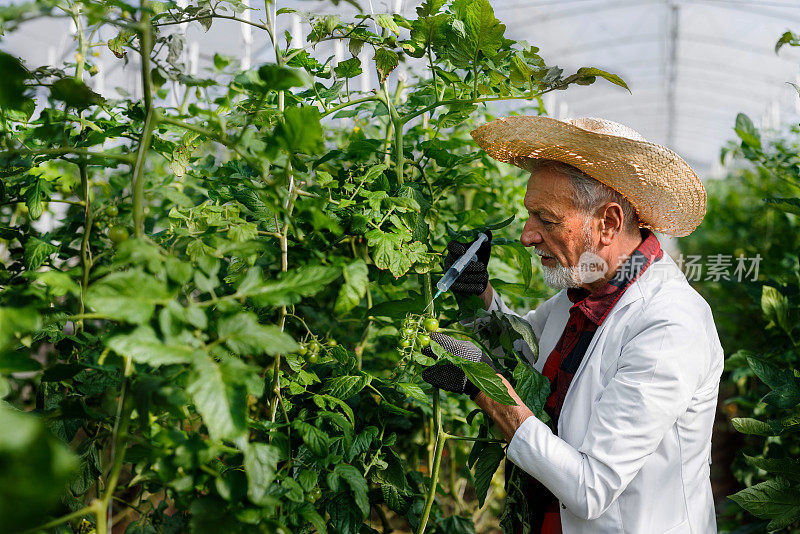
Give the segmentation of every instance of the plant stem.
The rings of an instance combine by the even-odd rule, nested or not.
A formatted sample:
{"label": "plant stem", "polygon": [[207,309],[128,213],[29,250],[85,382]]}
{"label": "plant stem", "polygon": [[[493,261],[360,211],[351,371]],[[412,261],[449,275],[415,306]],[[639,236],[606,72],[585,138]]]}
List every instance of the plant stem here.
{"label": "plant stem", "polygon": [[132,180],[133,193],[132,197],[133,207],[134,233],[136,237],[142,237],[144,233],[144,177],[143,172],[155,122],[157,122],[152,104],[152,86],[150,74],[150,55],[152,47],[152,36],[150,22],[150,14],[147,0],[143,0],[142,5],[139,35],[141,54],[141,73],[143,88],[144,105],[146,113],[141,139],[138,149]]}
{"label": "plant stem", "polygon": [[[85,314],[85,295],[88,287],[90,271],[92,264],[91,253],[89,241],[91,236],[93,217],[89,195],[89,184],[87,167],[84,161],[79,166],[81,181],[81,187],[85,210],[84,211],[84,229],[81,244],[81,260],[82,276],[80,300],[79,311],[79,315]],[[84,327],[83,319],[78,320],[77,331],[83,331]]]}
{"label": "plant stem", "polygon": [[443,100],[425,107],[421,109],[403,116],[401,120],[403,124],[407,123],[417,117],[444,105],[459,104],[472,104],[511,100],[531,100],[556,89],[552,88],[535,93],[503,97],[497,97],[475,98],[470,100],[460,99],[455,99]]}
{"label": "plant stem", "polygon": [[82,81],[83,77],[83,73],[85,66],[85,56],[88,49],[80,12],[80,5],[74,2],[71,7],[71,15],[76,27],[76,34],[78,41],[78,52],[79,56],[76,59],[76,68],[74,78],[79,81]]}
{"label": "plant stem", "polygon": [[[431,475],[430,487],[427,495],[425,504],[417,532],[417,534],[423,534],[425,530],[435,497],[438,480],[439,472],[441,465],[441,459],[445,444],[448,438],[446,433],[441,432],[440,424],[436,436],[436,445],[433,468]],[[438,410],[438,390],[435,390],[434,398],[435,402],[435,411]]]}
{"label": "plant stem", "polygon": [[56,526],[90,514],[95,513],[96,507],[93,505],[88,506],[39,526],[25,531],[21,534],[32,534],[36,532],[40,532],[44,530],[48,530]]}
{"label": "plant stem", "polygon": [[123,382],[118,414],[113,433],[112,455],[113,459],[112,468],[105,486],[105,493],[97,505],[98,511],[98,534],[105,534],[108,523],[113,514],[110,508],[111,503],[122,468],[125,454],[125,447],[131,415],[134,407],[134,400],[129,391],[127,378],[130,372],[130,359],[126,358],[125,375]]}
{"label": "plant stem", "polygon": [[403,127],[404,123],[397,112],[395,107],[390,101],[387,95],[382,101],[389,111],[390,120],[394,129],[395,141],[396,175],[397,183],[398,187],[402,186],[404,182],[404,171],[405,159],[403,149]]}
{"label": "plant stem", "polygon": [[327,110],[319,116],[324,117],[336,112],[344,108],[368,101],[382,101],[382,98],[376,95],[371,95],[369,96],[352,100],[346,102],[332,107]]}
{"label": "plant stem", "polygon": [[37,150],[25,149],[13,149],[1,152],[0,155],[4,156],[21,155],[29,155],[33,156],[42,155],[61,155],[72,154],[82,156],[88,158],[95,157],[99,157],[117,160],[127,163],[133,163],[135,160],[132,155],[118,154],[114,154],[106,152],[96,151],[92,152],[84,148],[72,147],[60,147],[54,148]]}

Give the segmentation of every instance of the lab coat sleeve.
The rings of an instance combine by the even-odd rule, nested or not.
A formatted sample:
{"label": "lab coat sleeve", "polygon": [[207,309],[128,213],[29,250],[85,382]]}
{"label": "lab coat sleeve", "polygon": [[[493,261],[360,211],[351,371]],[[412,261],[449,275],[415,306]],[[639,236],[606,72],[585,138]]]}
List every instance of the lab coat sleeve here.
{"label": "lab coat sleeve", "polygon": [[543,483],[573,513],[586,520],[599,517],[617,499],[657,447],[666,433],[688,406],[695,391],[708,372],[710,356],[702,319],[679,310],[665,319],[640,318],[634,336],[622,346],[617,369],[591,410],[588,420],[588,430],[584,441],[576,448],[554,435],[550,429],[535,417],[527,418],[513,436],[508,449],[508,459]]}

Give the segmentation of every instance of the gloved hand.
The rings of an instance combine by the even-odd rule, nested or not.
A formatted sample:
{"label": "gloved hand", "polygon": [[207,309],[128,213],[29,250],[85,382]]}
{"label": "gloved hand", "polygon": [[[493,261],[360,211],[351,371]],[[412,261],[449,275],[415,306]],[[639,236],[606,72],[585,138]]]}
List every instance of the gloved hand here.
{"label": "gloved hand", "polygon": [[[457,294],[472,294],[479,295],[485,291],[489,280],[487,267],[491,251],[492,232],[486,229],[485,233],[488,238],[478,249],[476,261],[470,262],[465,269],[453,283],[450,289]],[[451,240],[447,246],[448,253],[443,262],[443,270],[446,272],[460,256],[464,254],[469,247],[475,240],[465,244],[455,240]]]}
{"label": "gloved hand", "polygon": [[[480,390],[468,380],[464,372],[458,367],[448,362],[439,362],[423,370],[422,375],[424,380],[435,387],[456,393],[466,394],[474,400]],[[492,361],[480,348],[470,341],[458,340],[451,337],[437,332],[430,333],[431,340],[437,342],[446,351],[470,361],[487,363],[493,370],[497,370]],[[434,352],[427,346],[422,350],[423,354],[435,358]]]}

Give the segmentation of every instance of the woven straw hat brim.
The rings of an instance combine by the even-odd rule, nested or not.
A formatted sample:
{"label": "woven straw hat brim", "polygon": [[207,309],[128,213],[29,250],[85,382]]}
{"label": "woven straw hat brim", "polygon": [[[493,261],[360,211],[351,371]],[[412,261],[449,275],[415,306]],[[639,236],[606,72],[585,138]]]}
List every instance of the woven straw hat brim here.
{"label": "woven straw hat brim", "polygon": [[642,224],[654,230],[679,237],[688,235],[702,222],[706,209],[706,192],[700,179],[687,163],[672,150],[654,143],[589,131],[569,123],[547,117],[529,116],[516,116],[497,119],[471,131],[472,139],[494,159],[522,167],[528,158],[557,160],[571,165],[619,192],[632,203]]}

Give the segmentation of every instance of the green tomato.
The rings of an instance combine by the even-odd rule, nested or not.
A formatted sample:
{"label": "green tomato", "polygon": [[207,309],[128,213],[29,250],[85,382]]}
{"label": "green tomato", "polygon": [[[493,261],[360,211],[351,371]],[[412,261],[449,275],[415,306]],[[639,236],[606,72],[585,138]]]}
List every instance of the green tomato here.
{"label": "green tomato", "polygon": [[119,211],[117,207],[118,206],[112,205],[105,207],[104,214],[108,217],[115,217],[117,216]]}
{"label": "green tomato", "polygon": [[319,361],[319,357],[318,353],[314,352],[311,352],[305,355],[305,361],[310,364],[314,364],[318,362]]}
{"label": "green tomato", "polygon": [[424,328],[429,332],[434,332],[438,330],[439,325],[439,321],[432,317],[426,317],[423,322]]}
{"label": "green tomato", "polygon": [[314,496],[315,500],[317,500],[322,497],[322,493],[320,488],[317,486],[311,490],[310,494]]}
{"label": "green tomato", "polygon": [[297,355],[304,356],[308,353],[308,349],[304,343],[300,343],[297,351]]}
{"label": "green tomato", "polygon": [[308,344],[308,349],[312,354],[316,354],[321,350],[321,346],[319,342],[315,340]]}
{"label": "green tomato", "polygon": [[431,341],[431,339],[429,335],[425,334],[421,334],[417,336],[417,343],[420,348],[424,348],[429,346]]}
{"label": "green tomato", "polygon": [[401,349],[405,349],[410,347],[412,342],[408,339],[403,338],[399,341],[398,345]]}
{"label": "green tomato", "polygon": [[109,228],[108,232],[108,236],[111,241],[116,245],[127,240],[129,236],[128,230],[124,226],[116,225]]}
{"label": "green tomato", "polygon": [[412,328],[407,327],[403,329],[401,333],[403,338],[410,339],[415,335],[416,331]]}
{"label": "green tomato", "polygon": [[338,344],[336,340],[331,338],[327,342],[327,346],[330,347],[334,347]]}

